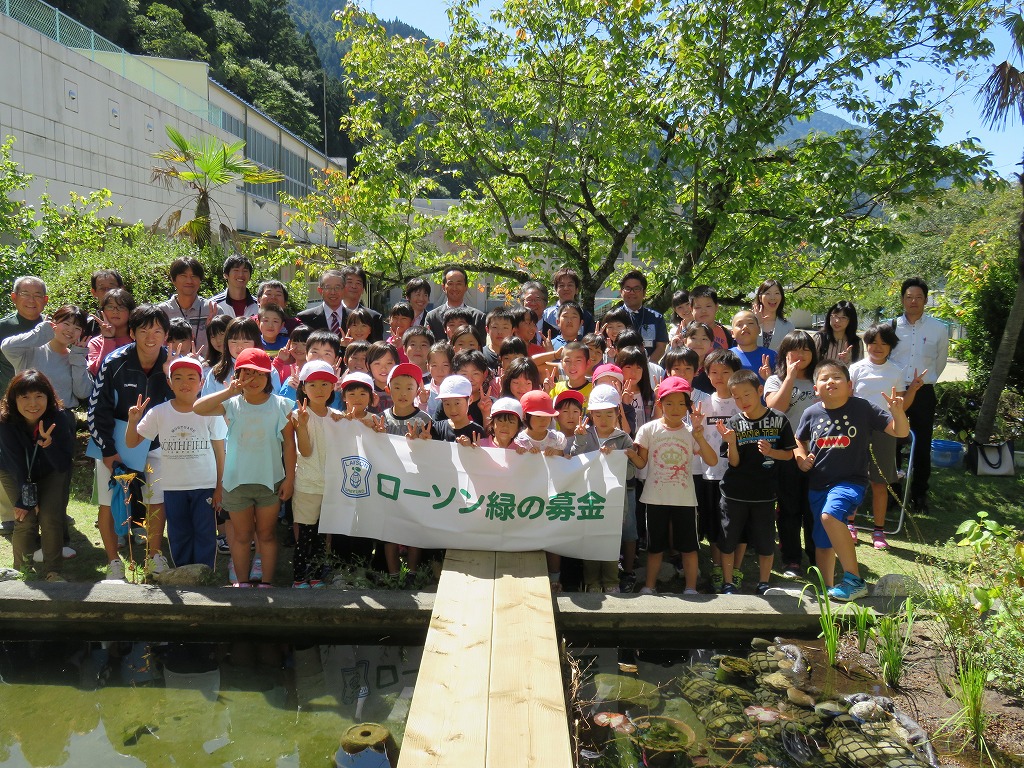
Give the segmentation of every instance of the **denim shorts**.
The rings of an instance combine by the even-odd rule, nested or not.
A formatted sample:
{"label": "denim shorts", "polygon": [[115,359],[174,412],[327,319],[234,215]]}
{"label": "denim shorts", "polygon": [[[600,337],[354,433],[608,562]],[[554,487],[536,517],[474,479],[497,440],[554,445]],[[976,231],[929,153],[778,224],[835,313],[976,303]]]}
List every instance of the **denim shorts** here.
{"label": "denim shorts", "polygon": [[809,489],[809,500],[814,519],[813,539],[816,547],[826,549],[834,547],[821,521],[821,515],[827,514],[839,520],[845,524],[851,515],[863,501],[866,490],[866,486],[850,483],[839,483],[829,488],[821,490]]}

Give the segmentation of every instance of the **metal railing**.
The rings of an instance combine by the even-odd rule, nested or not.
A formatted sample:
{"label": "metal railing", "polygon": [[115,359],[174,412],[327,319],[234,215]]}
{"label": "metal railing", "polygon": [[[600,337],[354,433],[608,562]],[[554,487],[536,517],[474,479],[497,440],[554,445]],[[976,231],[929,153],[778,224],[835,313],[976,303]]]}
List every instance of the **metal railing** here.
{"label": "metal railing", "polygon": [[81,54],[104,67],[153,92],[191,113],[217,126],[222,127],[222,109],[210,103],[207,98],[188,89],[178,82],[72,18],[41,0],[0,0],[0,9],[4,14],[60,44]]}

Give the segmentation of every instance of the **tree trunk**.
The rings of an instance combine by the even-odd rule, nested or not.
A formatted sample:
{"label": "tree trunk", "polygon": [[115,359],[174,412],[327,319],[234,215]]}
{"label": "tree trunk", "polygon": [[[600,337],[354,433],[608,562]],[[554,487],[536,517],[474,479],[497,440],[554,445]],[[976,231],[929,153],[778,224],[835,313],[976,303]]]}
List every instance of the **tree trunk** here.
{"label": "tree trunk", "polygon": [[1018,174],[1022,195],[1022,210],[1018,223],[1018,256],[1017,287],[1015,295],[994,360],[975,427],[975,440],[982,443],[988,442],[992,436],[999,398],[1004,388],[1024,324],[1024,174]]}

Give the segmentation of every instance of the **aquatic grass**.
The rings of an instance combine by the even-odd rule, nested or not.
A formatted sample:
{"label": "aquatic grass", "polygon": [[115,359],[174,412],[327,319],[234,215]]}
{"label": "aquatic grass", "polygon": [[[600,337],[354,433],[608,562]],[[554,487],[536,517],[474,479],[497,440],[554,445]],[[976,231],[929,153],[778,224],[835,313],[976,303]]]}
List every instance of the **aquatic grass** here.
{"label": "aquatic grass", "polygon": [[955,677],[959,688],[954,695],[960,707],[958,712],[943,722],[936,733],[960,731],[966,732],[968,738],[964,743],[964,748],[969,743],[979,751],[983,761],[987,760],[995,768],[996,764],[986,739],[985,734],[990,717],[984,706],[984,695],[987,679],[987,672],[982,663],[972,654],[965,654],[958,660]]}
{"label": "aquatic grass", "polygon": [[807,572],[809,577],[813,577],[817,581],[809,581],[801,591],[800,598],[801,602],[807,590],[811,590],[819,609],[819,621],[822,631],[819,636],[823,639],[827,658],[830,665],[834,666],[838,658],[838,645],[841,632],[841,624],[838,620],[829,597],[822,572],[815,566],[811,566]]}
{"label": "aquatic grass", "polygon": [[912,599],[908,597],[903,603],[900,613],[893,616],[883,616],[877,623],[875,636],[876,654],[884,681],[890,688],[899,689],[908,665],[906,657],[910,647],[916,610]]}
{"label": "aquatic grass", "polygon": [[866,653],[868,641],[874,634],[874,626],[876,622],[875,613],[873,609],[867,606],[857,604],[852,602],[847,604],[844,613],[852,618],[852,624],[857,634],[858,642],[858,649],[860,653]]}

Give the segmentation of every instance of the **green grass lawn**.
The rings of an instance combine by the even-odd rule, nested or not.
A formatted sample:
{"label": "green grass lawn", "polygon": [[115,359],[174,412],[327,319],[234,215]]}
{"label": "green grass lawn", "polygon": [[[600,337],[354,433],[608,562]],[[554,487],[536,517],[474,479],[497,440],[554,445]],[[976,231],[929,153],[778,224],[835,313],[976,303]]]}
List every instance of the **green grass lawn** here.
{"label": "green grass lawn", "polygon": [[[963,470],[935,469],[932,474],[931,511],[928,515],[909,514],[902,533],[888,538],[890,546],[888,551],[877,551],[870,546],[870,533],[862,532],[857,552],[863,575],[870,582],[887,573],[901,573],[924,579],[936,574],[927,563],[940,545],[952,537],[961,522],[974,517],[978,511],[985,510],[998,522],[1024,529],[1024,475],[1008,478],[990,478],[974,477]],[[92,484],[92,462],[81,458],[76,461],[69,512],[74,521],[71,546],[77,550],[78,557],[65,562],[63,575],[70,581],[98,581],[104,577],[106,562],[96,524],[96,506],[90,503]],[[281,547],[275,583],[282,586],[290,584],[292,549]],[[13,559],[10,539],[0,537],[0,565],[11,565]],[[218,556],[217,572],[223,583],[227,583],[227,556]],[[747,557],[745,563],[748,580],[756,581],[755,557]],[[144,546],[134,544],[134,556],[138,559],[144,556]],[[868,518],[860,518],[861,524],[867,524]],[[127,549],[121,555],[128,557]]]}

